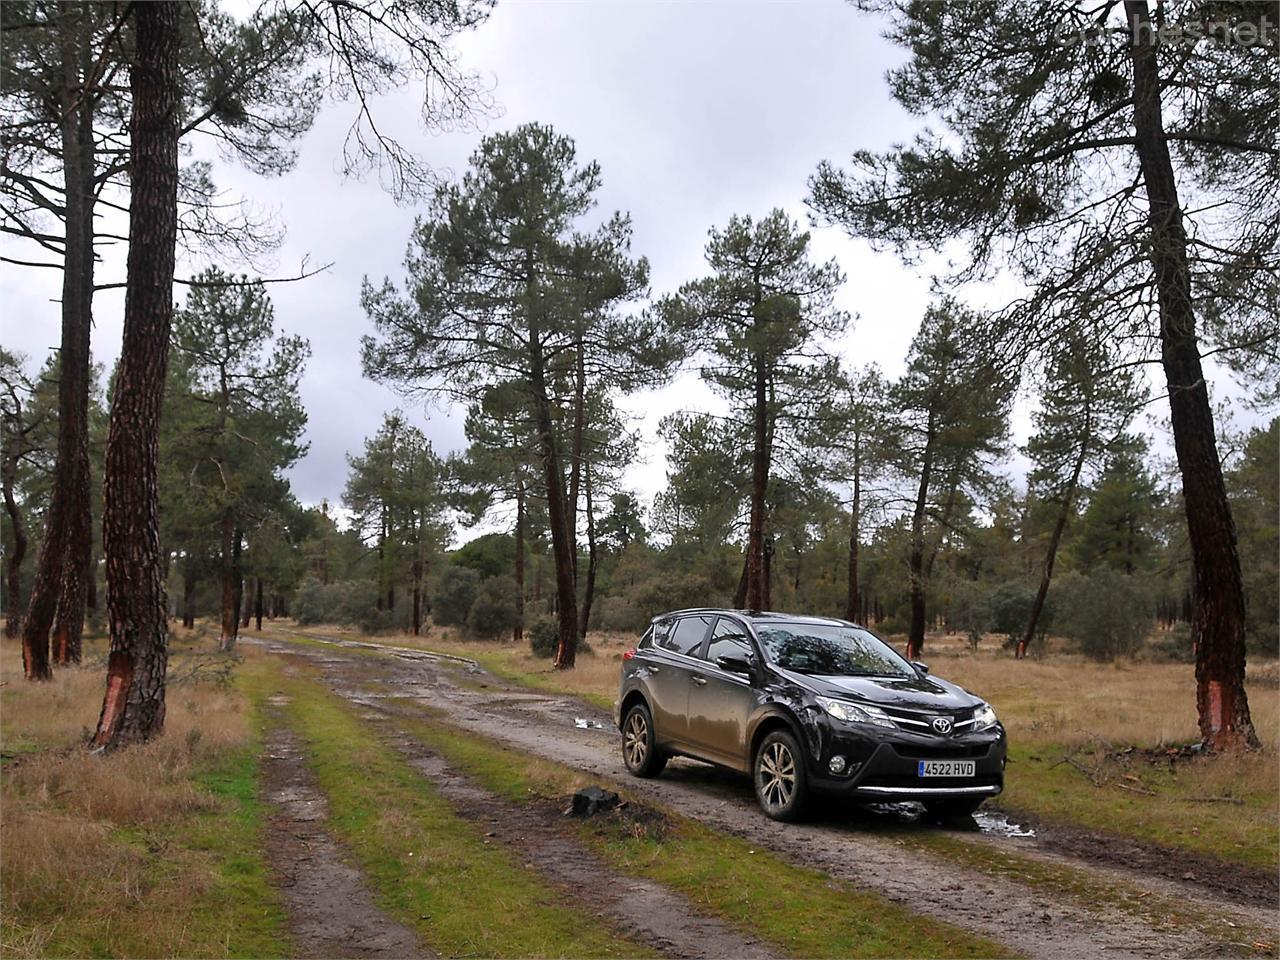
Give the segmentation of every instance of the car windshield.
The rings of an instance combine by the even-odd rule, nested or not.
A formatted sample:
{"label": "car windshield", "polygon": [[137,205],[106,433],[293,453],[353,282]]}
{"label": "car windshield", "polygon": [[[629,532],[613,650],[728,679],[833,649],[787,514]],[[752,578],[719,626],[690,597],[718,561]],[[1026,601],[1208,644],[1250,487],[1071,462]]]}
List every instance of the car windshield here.
{"label": "car windshield", "polygon": [[781,668],[810,675],[829,676],[879,676],[910,677],[916,675],[911,665],[886,644],[866,630],[850,626],[783,622],[757,625],[756,632],[770,660]]}

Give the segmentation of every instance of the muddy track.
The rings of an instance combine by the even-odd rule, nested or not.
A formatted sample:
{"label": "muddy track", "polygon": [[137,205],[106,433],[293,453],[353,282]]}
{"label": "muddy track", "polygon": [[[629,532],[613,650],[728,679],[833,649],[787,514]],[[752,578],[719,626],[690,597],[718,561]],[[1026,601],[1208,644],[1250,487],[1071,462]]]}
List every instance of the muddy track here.
{"label": "muddy track", "polygon": [[[525,806],[504,801],[449,766],[444,759],[411,738],[391,728],[383,738],[434,786],[462,817],[473,823],[484,836],[510,850],[526,867],[541,875],[545,882],[603,919],[624,935],[649,945],[666,957],[685,958],[731,957],[752,960],[777,956],[778,952],[755,938],[745,937],[719,920],[699,913],[686,898],[650,881],[617,872],[582,843],[563,822],[563,812],[544,805]],[[378,711],[366,715],[367,719],[388,720],[388,712]]]}
{"label": "muddy track", "polygon": [[[746,781],[695,763],[675,760],[660,779],[644,781],[627,778],[607,716],[570,698],[507,690],[506,685],[471,666],[459,673],[459,664],[408,651],[385,657],[342,655],[339,650],[266,641],[268,647],[304,656],[321,666],[333,690],[370,709],[395,712],[387,698],[413,698],[447,714],[451,724],[623,785],[635,796],[677,810],[719,830],[740,836],[785,858],[877,892],[916,911],[985,935],[1029,956],[1057,960],[1089,956],[1126,957],[1234,956],[1251,953],[1254,934],[1275,930],[1278,920],[1275,910],[1233,904],[1211,890],[1200,890],[1110,867],[1101,867],[1040,849],[1033,840],[1018,838],[982,838],[1020,855],[1089,870],[1102,880],[1122,884],[1153,906],[1144,914],[1112,907],[1101,897],[1062,897],[1038,885],[971,869],[923,848],[886,829],[882,815],[830,809],[805,825],[780,825],[760,816]],[[1227,921],[1207,924],[1209,934],[1161,911],[1160,899],[1176,900],[1182,910]],[[604,722],[603,728],[577,728],[577,717]]]}
{"label": "muddy track", "polygon": [[[379,909],[361,872],[349,864],[347,855],[326,828],[327,803],[304,762],[302,748],[297,736],[269,712],[262,767],[263,798],[273,809],[267,823],[265,846],[275,884],[281,891],[298,957],[404,958],[435,957],[419,943],[415,934]],[[278,699],[271,707],[284,705]]]}

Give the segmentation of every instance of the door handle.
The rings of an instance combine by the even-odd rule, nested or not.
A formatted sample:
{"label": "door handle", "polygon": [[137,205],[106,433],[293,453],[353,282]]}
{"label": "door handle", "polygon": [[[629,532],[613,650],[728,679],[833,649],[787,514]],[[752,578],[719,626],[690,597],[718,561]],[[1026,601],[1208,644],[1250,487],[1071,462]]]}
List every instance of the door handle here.
{"label": "door handle", "polygon": [[706,685],[707,679],[703,677],[697,676],[693,676],[691,679],[694,684],[701,686]]}
{"label": "door handle", "polygon": [[656,673],[660,672],[659,666],[654,665],[648,665],[648,669],[650,673]]}

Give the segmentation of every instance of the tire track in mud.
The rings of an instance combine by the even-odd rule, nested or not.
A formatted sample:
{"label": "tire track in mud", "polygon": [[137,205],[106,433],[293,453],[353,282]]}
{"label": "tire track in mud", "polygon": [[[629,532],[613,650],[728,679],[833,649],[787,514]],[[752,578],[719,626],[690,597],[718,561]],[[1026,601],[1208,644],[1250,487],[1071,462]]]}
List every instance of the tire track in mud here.
{"label": "tire track in mud", "polygon": [[[451,767],[441,756],[396,730],[386,730],[382,740],[402,755],[453,807],[460,816],[477,825],[489,837],[509,849],[524,865],[610,924],[622,934],[651,946],[665,956],[679,958],[709,958],[728,957],[757,960],[781,955],[771,945],[741,934],[718,919],[697,912],[686,898],[655,883],[618,872],[562,827],[559,812],[506,802]],[[386,721],[393,717],[377,707],[366,719]]]}
{"label": "tire track in mud", "polygon": [[[780,825],[760,815],[745,783],[698,763],[675,760],[659,780],[637,780],[627,776],[611,729],[577,729],[574,717],[601,719],[601,713],[570,698],[526,692],[502,692],[506,684],[469,665],[467,684],[457,683],[457,665],[421,652],[399,651],[387,658],[334,656],[337,651],[266,641],[268,647],[318,662],[336,693],[370,708],[395,713],[385,698],[414,698],[445,712],[451,725],[624,785],[631,794],[675,809],[710,826],[766,847],[780,857],[875,891],[915,911],[980,933],[1031,957],[1060,960],[1103,955],[1118,958],[1210,956],[1235,956],[1251,953],[1249,941],[1230,938],[1230,927],[1275,930],[1277,913],[1194,895],[1174,884],[1085,863],[1070,865],[1137,889],[1138,897],[1158,894],[1227,921],[1227,935],[1215,939],[1157,911],[1142,919],[1099,900],[1088,903],[1058,897],[1048,890],[960,865],[894,837],[865,832],[853,816],[800,824]],[[1020,855],[1037,857],[1033,846],[1015,843],[1010,849]],[[489,690],[470,689],[477,680],[488,681]]]}
{"label": "tire track in mud", "polygon": [[262,764],[263,798],[273,810],[267,822],[265,848],[276,886],[280,888],[299,957],[429,958],[437,955],[421,946],[415,933],[377,908],[365,876],[349,863],[344,850],[326,828],[327,802],[306,765],[301,742],[277,715],[286,698],[271,698]]}

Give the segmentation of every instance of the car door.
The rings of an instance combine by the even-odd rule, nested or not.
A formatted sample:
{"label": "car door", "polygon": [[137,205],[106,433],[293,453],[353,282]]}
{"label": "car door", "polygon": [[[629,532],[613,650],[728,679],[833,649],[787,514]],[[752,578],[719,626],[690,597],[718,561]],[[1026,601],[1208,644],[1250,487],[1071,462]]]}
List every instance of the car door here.
{"label": "car door", "polygon": [[655,625],[655,634],[647,665],[650,674],[647,680],[657,740],[662,743],[680,745],[687,743],[688,734],[687,711],[692,669],[698,662],[695,658],[700,651],[714,618],[709,615],[687,615]]}
{"label": "car door", "polygon": [[747,720],[757,698],[750,677],[722,670],[716,663],[716,657],[728,654],[755,657],[754,647],[745,625],[735,618],[722,616],[718,619],[699,660],[690,672],[690,697],[688,705],[688,737],[691,748],[700,755],[740,770],[748,769],[746,738]]}

